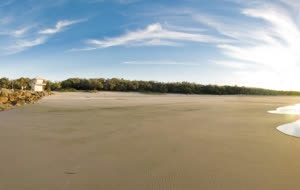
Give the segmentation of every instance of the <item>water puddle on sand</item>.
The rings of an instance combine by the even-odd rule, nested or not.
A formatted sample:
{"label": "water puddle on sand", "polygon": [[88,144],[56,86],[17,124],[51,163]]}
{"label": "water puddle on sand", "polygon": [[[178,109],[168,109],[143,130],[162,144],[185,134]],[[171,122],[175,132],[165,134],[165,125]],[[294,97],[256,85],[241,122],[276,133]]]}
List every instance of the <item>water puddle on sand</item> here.
{"label": "water puddle on sand", "polygon": [[[283,133],[289,135],[293,136],[298,137],[300,138],[300,120],[297,120],[297,121],[290,123],[278,126],[277,129],[278,130]],[[280,107],[275,110],[269,111],[268,111],[269,113],[278,114],[295,115],[300,115],[300,104],[295,104],[297,105],[290,106]]]}

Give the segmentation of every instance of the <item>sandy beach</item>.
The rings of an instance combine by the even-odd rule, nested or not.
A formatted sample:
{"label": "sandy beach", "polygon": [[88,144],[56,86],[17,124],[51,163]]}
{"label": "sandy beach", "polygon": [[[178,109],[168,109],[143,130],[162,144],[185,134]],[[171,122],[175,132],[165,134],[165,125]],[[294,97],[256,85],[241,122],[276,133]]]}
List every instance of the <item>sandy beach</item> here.
{"label": "sandy beach", "polygon": [[148,95],[136,93],[125,93],[111,92],[89,93],[77,92],[79,93],[57,93],[53,96],[47,97],[35,104],[19,107],[8,111],[0,112],[0,190],[84,190],[119,190],[197,190],[201,189],[214,190],[251,190],[255,189],[268,190],[295,189],[300,188],[300,138],[291,137],[276,130],[277,126],[298,120],[300,116],[271,114],[267,112],[283,106],[300,103],[300,97],[270,96],[209,96],[187,95]]}

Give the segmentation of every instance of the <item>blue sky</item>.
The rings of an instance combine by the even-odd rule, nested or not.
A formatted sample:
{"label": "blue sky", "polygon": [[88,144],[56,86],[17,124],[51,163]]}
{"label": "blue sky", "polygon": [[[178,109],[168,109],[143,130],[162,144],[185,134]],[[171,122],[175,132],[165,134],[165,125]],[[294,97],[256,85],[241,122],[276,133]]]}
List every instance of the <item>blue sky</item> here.
{"label": "blue sky", "polygon": [[300,0],[294,0],[186,0],[39,0],[0,0],[0,77],[16,78],[40,76],[53,81],[62,80],[72,77],[93,78],[97,77],[110,78],[114,77],[135,80],[151,80],[168,82],[179,81],[186,81],[207,84],[250,86],[284,90],[300,90]]}

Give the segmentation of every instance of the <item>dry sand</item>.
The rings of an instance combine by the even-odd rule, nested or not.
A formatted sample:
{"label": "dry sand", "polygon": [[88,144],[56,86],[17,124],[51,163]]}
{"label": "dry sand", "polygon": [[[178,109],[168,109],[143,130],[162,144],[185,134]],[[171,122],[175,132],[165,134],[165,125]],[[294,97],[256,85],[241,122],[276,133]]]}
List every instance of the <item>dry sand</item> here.
{"label": "dry sand", "polygon": [[210,190],[221,189],[236,190],[300,189],[300,139],[285,135],[275,129],[279,125],[297,120],[300,116],[292,116],[271,114],[266,112],[281,106],[292,105],[300,102],[300,97],[267,97],[245,96],[197,96],[175,95],[144,95],[136,93],[122,93],[102,92],[97,94],[87,93],[58,93],[54,96],[46,98],[34,105],[29,105],[0,113],[0,190],[132,190]]}

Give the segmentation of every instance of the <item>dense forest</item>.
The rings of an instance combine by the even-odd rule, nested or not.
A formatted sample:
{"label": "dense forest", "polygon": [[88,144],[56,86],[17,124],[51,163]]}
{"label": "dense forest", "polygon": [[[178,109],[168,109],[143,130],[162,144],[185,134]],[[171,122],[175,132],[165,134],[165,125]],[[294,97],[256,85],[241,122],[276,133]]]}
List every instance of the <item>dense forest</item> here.
{"label": "dense forest", "polygon": [[[103,90],[104,91],[140,92],[170,93],[193,94],[201,94],[224,95],[290,95],[300,95],[300,92],[294,91],[281,91],[258,88],[234,86],[205,85],[195,83],[185,82],[168,82],[168,83],[152,81],[145,81],[129,80],[114,78],[109,79],[99,78],[88,79],[76,78],[70,78],[65,80],[57,82],[47,81],[47,84],[45,88],[48,91],[75,91],[79,90],[86,91],[99,91]],[[22,87],[30,90],[30,86],[29,84],[33,79],[23,77],[18,79],[12,80],[7,79],[9,78],[0,78],[0,88],[8,88],[21,89]]]}

